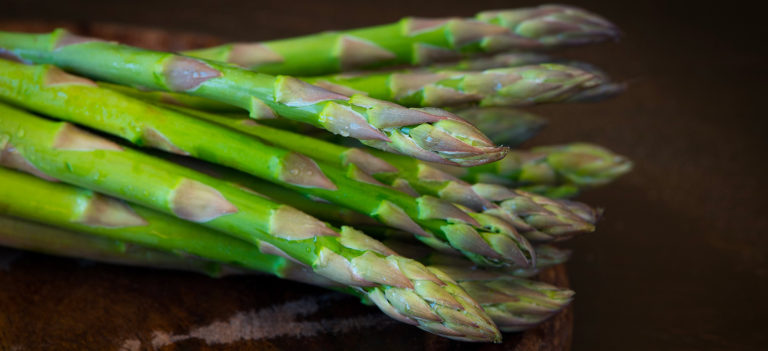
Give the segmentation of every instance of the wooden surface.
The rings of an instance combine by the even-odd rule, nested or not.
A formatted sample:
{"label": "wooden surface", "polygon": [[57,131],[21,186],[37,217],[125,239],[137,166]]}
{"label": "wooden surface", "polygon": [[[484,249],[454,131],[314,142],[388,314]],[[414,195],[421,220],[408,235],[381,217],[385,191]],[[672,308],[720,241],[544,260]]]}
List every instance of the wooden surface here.
{"label": "wooden surface", "polygon": [[[437,337],[388,318],[373,307],[362,306],[355,298],[266,276],[234,277],[215,279],[195,274],[105,265],[88,262],[49,257],[0,248],[0,350],[177,350],[335,350],[361,349],[366,350],[456,350],[564,351],[570,348],[573,325],[572,309],[568,308],[544,324],[523,333],[505,333],[503,344],[468,344]],[[178,50],[218,44],[218,38],[111,24],[77,24],[66,22],[0,21],[0,29],[34,32],[44,32],[56,27],[64,27],[76,33],[154,49]],[[540,280],[567,288],[568,280],[563,265],[541,272]]]}

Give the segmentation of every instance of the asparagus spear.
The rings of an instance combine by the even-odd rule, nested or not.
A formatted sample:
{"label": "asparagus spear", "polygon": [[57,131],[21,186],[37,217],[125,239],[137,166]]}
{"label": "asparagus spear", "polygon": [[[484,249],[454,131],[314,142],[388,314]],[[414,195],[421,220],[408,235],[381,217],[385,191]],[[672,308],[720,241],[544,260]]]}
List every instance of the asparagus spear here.
{"label": "asparagus spear", "polygon": [[[216,277],[232,274],[248,274],[252,271],[222,263],[153,249],[132,243],[66,230],[61,228],[4,216],[0,216],[0,245],[57,255],[125,265],[192,271]],[[572,295],[571,291],[540,283],[514,278],[496,273],[480,272],[454,267],[446,267],[462,277],[458,284],[473,290],[474,294],[485,300],[477,300],[479,305],[494,313],[495,319],[508,324],[501,324],[500,328],[505,331],[526,329],[540,322],[547,316],[555,313],[570,301],[562,296]],[[276,274],[281,277],[330,288],[358,296],[365,302],[369,300],[365,294],[357,290],[350,289],[312,273],[304,267],[284,258],[260,253],[252,253],[260,258],[260,262],[274,262],[274,264],[256,268],[256,272]],[[510,320],[521,320],[525,323],[509,323]]]}
{"label": "asparagus spear", "polygon": [[300,37],[256,43],[237,43],[186,52],[187,55],[227,62],[264,73],[298,75],[318,75],[353,69],[378,67],[401,64],[424,65],[433,62],[458,58],[462,54],[497,52],[513,49],[542,49],[604,41],[619,36],[615,26],[604,19],[581,9],[559,5],[544,5],[538,7],[480,12],[474,19],[450,18],[405,18],[395,23],[352,30],[322,33]]}
{"label": "asparagus spear", "polygon": [[364,94],[374,98],[395,102],[405,106],[424,107],[439,107],[469,104],[477,104],[481,106],[521,106],[571,100],[581,92],[593,89],[605,83],[604,78],[592,73],[573,66],[547,63],[517,67],[491,69],[479,72],[465,71],[449,71],[427,72],[421,71],[369,72],[347,73],[335,75],[301,78],[307,82],[324,87],[342,94]]}
{"label": "asparagus spear", "polygon": [[[435,269],[429,269],[414,261],[397,255],[388,247],[346,226],[332,235],[307,236],[317,230],[304,218],[276,218],[289,207],[285,206],[274,211],[273,220],[294,220],[300,223],[273,223],[273,227],[283,226],[282,239],[259,233],[248,243],[187,222],[68,185],[46,181],[0,167],[0,209],[3,214],[51,224],[115,240],[137,243],[166,251],[188,253],[294,279],[306,279],[315,284],[339,286],[363,293],[391,317],[443,336],[470,341],[499,341],[499,332],[473,299],[447,276]],[[4,147],[2,165],[23,163],[34,164],[22,148],[31,146],[16,143],[14,148]],[[60,132],[54,147],[77,147],[76,152],[94,154],[83,149],[93,145],[93,141],[69,139],[64,146]],[[237,212],[201,223],[206,226],[213,222],[246,212],[254,212],[255,201],[241,202]],[[312,279],[289,261],[295,262],[319,275],[323,279]],[[77,162],[71,157],[61,161],[72,166],[71,172],[78,172]],[[129,165],[156,176],[160,174],[143,165]],[[187,201],[200,202],[216,199],[185,197]],[[27,138],[40,136],[28,129]],[[103,154],[127,151],[97,150]],[[247,226],[260,226],[254,219]],[[104,157],[99,162],[110,162],[109,157]],[[137,183],[132,185],[138,192],[141,188]],[[3,124],[8,114],[3,111]],[[98,162],[89,154],[91,163]],[[102,173],[102,178],[115,178]],[[136,182],[147,180],[139,177]]]}
{"label": "asparagus spear", "polygon": [[[632,162],[626,158],[598,145],[586,143],[573,143],[564,145],[536,147],[526,151],[512,151],[503,159],[493,164],[467,168],[435,166],[467,181],[497,184],[520,188],[557,197],[570,196],[575,195],[579,190],[606,184],[629,171],[632,167]],[[475,188],[477,192],[496,191],[490,187],[479,189]]]}
{"label": "asparagus spear", "polygon": [[0,47],[24,60],[40,63],[50,63],[81,74],[122,84],[166,91],[175,91],[211,99],[249,110],[252,118],[273,118],[277,115],[313,125],[341,135],[358,139],[367,144],[384,150],[454,165],[474,165],[499,160],[507,150],[494,145],[478,130],[458,117],[445,111],[408,109],[395,104],[374,99],[363,95],[345,96],[314,86],[289,76],[272,76],[253,72],[227,65],[168,53],[145,50],[73,35],[63,30],[58,30],[48,34],[31,34],[0,32]]}
{"label": "asparagus spear", "polygon": [[[355,148],[337,145],[309,137],[252,123],[244,123],[241,119],[231,118],[183,108],[177,108],[178,110],[255,136],[272,144],[290,149],[310,156],[320,161],[344,167],[358,168],[380,181],[393,185],[402,191],[417,196],[421,194],[435,196],[467,207],[472,210],[499,217],[514,225],[517,230],[529,239],[542,241],[566,239],[576,234],[594,231],[593,223],[586,222],[582,217],[589,207],[578,203],[560,203],[532,194],[495,185],[478,183],[471,185],[418,160],[382,152],[371,151],[375,156]],[[572,211],[571,206],[580,211],[578,214]]]}

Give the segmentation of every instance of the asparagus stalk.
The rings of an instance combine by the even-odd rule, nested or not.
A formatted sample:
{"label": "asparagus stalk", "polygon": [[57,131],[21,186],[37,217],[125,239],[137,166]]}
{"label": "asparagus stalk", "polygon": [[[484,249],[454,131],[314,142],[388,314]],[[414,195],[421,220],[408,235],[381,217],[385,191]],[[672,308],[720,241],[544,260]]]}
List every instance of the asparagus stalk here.
{"label": "asparagus stalk", "polygon": [[90,235],[34,222],[27,221],[0,214],[0,245],[17,249],[59,256],[84,259],[115,264],[180,270],[196,272],[215,277],[224,275],[229,272],[224,265],[192,256],[153,249],[109,238]]}
{"label": "asparagus stalk", "polygon": [[301,78],[308,82],[344,94],[364,94],[373,98],[395,102],[404,106],[425,107],[439,107],[469,104],[477,104],[481,106],[522,106],[572,100],[584,91],[595,89],[606,82],[604,78],[591,72],[572,66],[548,63],[516,67],[491,69],[479,72],[467,71],[441,71],[435,72],[413,71],[379,72],[363,72]]}
{"label": "asparagus stalk", "polygon": [[[158,103],[168,104],[188,107],[208,111],[223,113],[227,113],[244,112],[245,110],[236,106],[201,97],[189,95],[181,93],[162,91],[145,90],[140,92],[144,99]],[[138,90],[125,86],[104,82],[97,82],[98,86],[106,87],[113,90],[117,90],[123,92]]]}
{"label": "asparagus stalk", "polygon": [[[81,74],[117,83],[165,91],[175,91],[206,98],[229,104],[248,110],[252,118],[273,118],[277,115],[313,125],[341,135],[358,139],[367,144],[384,150],[454,165],[474,165],[499,160],[507,150],[494,145],[478,130],[458,117],[445,111],[408,109],[395,104],[374,99],[363,95],[345,96],[314,86],[289,76],[273,76],[249,71],[228,65],[162,52],[150,51],[73,35],[63,30],[58,30],[48,34],[31,34],[0,32],[0,47],[20,59],[40,63],[50,63]],[[52,80],[48,85],[61,83]]]}
{"label": "asparagus stalk", "polygon": [[[598,145],[586,143],[573,143],[564,145],[536,147],[526,151],[512,151],[503,159],[493,164],[463,169],[456,167],[435,166],[467,181],[497,184],[524,189],[538,193],[542,193],[555,197],[574,196],[579,190],[607,184],[632,169],[632,162],[626,158]],[[477,192],[496,191],[490,187],[483,189],[475,188]]]}
{"label": "asparagus stalk", "polygon": [[[502,186],[478,183],[473,186],[451,175],[412,158],[402,157],[382,152],[371,151],[374,156],[359,149],[337,145],[309,137],[252,123],[244,123],[241,119],[231,118],[178,107],[179,110],[196,117],[215,122],[257,137],[272,144],[290,149],[310,156],[317,160],[344,167],[353,167],[361,170],[381,181],[394,186],[404,192],[417,196],[423,195],[433,196],[465,206],[474,211],[479,211],[499,217],[510,223],[529,240],[546,241],[567,239],[574,235],[594,230],[594,222],[590,223],[581,218],[590,207],[577,203],[562,203],[522,191],[509,189]],[[575,213],[571,207],[580,212]]]}
{"label": "asparagus stalk", "polygon": [[[272,218],[276,220],[297,220],[304,223],[293,223],[294,228],[284,228],[292,223],[272,223],[285,229],[283,238],[271,238],[267,235],[258,235],[260,239],[245,242],[178,219],[65,184],[50,182],[0,167],[0,208],[3,214],[46,223],[111,239],[136,243],[168,251],[195,254],[207,259],[241,265],[246,268],[272,273],[293,279],[305,280],[321,285],[341,286],[364,294],[391,317],[443,336],[470,341],[499,341],[499,334],[492,322],[472,298],[447,276],[435,269],[429,269],[414,261],[397,255],[384,245],[347,226],[329,236],[312,236],[306,239],[296,237],[316,230],[303,218]],[[17,165],[23,162],[34,165],[22,149],[5,147],[1,161],[3,165]],[[257,204],[238,202],[239,211],[201,224],[208,227],[210,223],[245,212],[254,212],[248,206]],[[82,153],[94,153],[82,149],[90,145],[81,140],[73,145]],[[79,170],[74,159],[61,160],[73,166],[71,172]],[[212,199],[187,197],[188,201],[198,202]],[[39,136],[28,130],[27,139]],[[160,175],[145,166],[144,172]],[[104,154],[123,151],[97,150]],[[256,220],[247,223],[252,226],[260,226]],[[320,276],[306,275],[306,269]],[[104,157],[100,162],[110,162],[109,157]],[[275,212],[287,210],[286,205]],[[8,114],[3,111],[3,123]],[[288,263],[295,260],[300,266]],[[138,177],[137,182],[147,180]],[[140,185],[132,185],[139,191]],[[291,246],[299,246],[292,251]]]}
{"label": "asparagus stalk", "polygon": [[[222,263],[150,248],[132,243],[66,230],[61,228],[4,216],[0,216],[0,245],[61,256],[90,259],[95,261],[135,266],[192,271],[215,277],[231,274],[248,274],[252,271]],[[477,300],[479,305],[494,313],[496,319],[503,323],[500,328],[505,331],[526,329],[542,321],[545,316],[554,314],[569,302],[561,296],[572,295],[571,291],[540,283],[514,278],[504,275],[473,271],[454,267],[446,267],[462,277],[462,281],[457,281],[460,286],[466,285],[475,295],[486,300]],[[280,277],[339,290],[360,297],[364,302],[369,300],[365,294],[313,274],[304,267],[284,258],[260,253],[253,253],[264,262],[275,262],[275,264],[256,268],[255,272],[276,274]],[[525,323],[509,323],[510,320],[518,320],[522,318]]]}
{"label": "asparagus stalk", "polygon": [[433,72],[440,71],[481,71],[489,69],[509,67],[514,67],[530,65],[551,62],[556,62],[555,58],[546,54],[530,52],[509,52],[488,56],[473,57],[451,62],[439,63],[423,67],[424,70]]}
{"label": "asparagus stalk", "polygon": [[[411,231],[426,243],[440,249],[454,248],[478,261],[496,265],[509,263],[524,264],[533,260],[526,241],[515,233],[481,223],[457,208],[436,198],[427,196],[415,198],[377,183],[353,166],[344,171],[330,165],[318,164],[302,155],[266,145],[245,134],[177,112],[161,108],[91,85],[64,84],[48,85],[41,83],[54,72],[59,78],[64,74],[55,68],[42,66],[29,66],[7,63],[5,67],[13,67],[0,76],[0,95],[8,100],[39,112],[86,125],[124,138],[133,143],[200,158],[244,171],[258,177],[290,187],[363,212],[389,225]],[[67,76],[70,81],[82,78]],[[23,93],[14,87],[24,86]]]}
{"label": "asparagus stalk", "polygon": [[256,43],[235,43],[211,48],[188,51],[186,55],[227,62],[264,73],[308,76],[331,73],[353,69],[380,67],[401,64],[421,65],[458,58],[463,54],[499,52],[514,49],[542,49],[604,41],[617,37],[619,33],[615,26],[604,19],[581,9],[559,5],[545,5],[537,7],[480,12],[474,19],[450,18],[405,18],[395,23],[359,29],[321,33],[307,36]]}

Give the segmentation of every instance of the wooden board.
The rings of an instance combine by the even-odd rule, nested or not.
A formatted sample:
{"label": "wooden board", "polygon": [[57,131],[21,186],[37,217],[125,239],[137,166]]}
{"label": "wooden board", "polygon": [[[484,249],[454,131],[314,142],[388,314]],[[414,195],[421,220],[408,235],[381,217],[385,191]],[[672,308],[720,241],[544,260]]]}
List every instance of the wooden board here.
{"label": "wooden board", "polygon": [[[574,314],[570,307],[542,325],[523,333],[506,333],[502,345],[457,343],[388,319],[375,308],[363,306],[352,297],[270,277],[249,276],[214,279],[196,274],[105,265],[82,261],[50,257],[0,248],[0,350],[246,350],[300,349],[307,350],[361,349],[368,350],[484,350],[557,351],[570,349]],[[154,49],[178,50],[219,44],[222,40],[211,36],[179,33],[109,24],[20,22],[0,22],[0,29],[36,32],[44,32],[56,27],[65,27],[74,32]],[[563,265],[544,271],[539,279],[560,286],[569,286]]]}

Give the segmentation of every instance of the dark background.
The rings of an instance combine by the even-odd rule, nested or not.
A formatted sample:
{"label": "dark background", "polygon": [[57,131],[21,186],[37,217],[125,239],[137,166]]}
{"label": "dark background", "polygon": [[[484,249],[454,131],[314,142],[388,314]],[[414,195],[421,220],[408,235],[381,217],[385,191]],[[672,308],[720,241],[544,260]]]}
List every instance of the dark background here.
{"label": "dark background", "polygon": [[[598,64],[618,80],[630,82],[629,90],[618,98],[595,104],[548,106],[533,109],[550,118],[551,124],[531,145],[577,141],[597,142],[629,157],[636,163],[635,171],[609,186],[588,192],[580,199],[607,208],[607,215],[595,233],[576,239],[568,245],[577,251],[568,268],[573,287],[576,291],[574,350],[765,350],[768,330],[765,318],[768,293],[768,252],[765,174],[766,149],[766,56],[758,51],[766,42],[765,20],[757,17],[763,12],[735,2],[720,2],[716,6],[693,2],[637,1],[594,1],[569,2],[601,14],[616,23],[626,33],[620,42],[569,50],[564,54]],[[406,15],[425,16],[470,15],[485,9],[520,7],[540,3],[528,1],[354,1],[90,1],[4,1],[0,7],[0,19],[90,20],[130,24],[210,34],[236,40],[263,40],[311,33],[322,30],[350,28],[392,22]]]}

